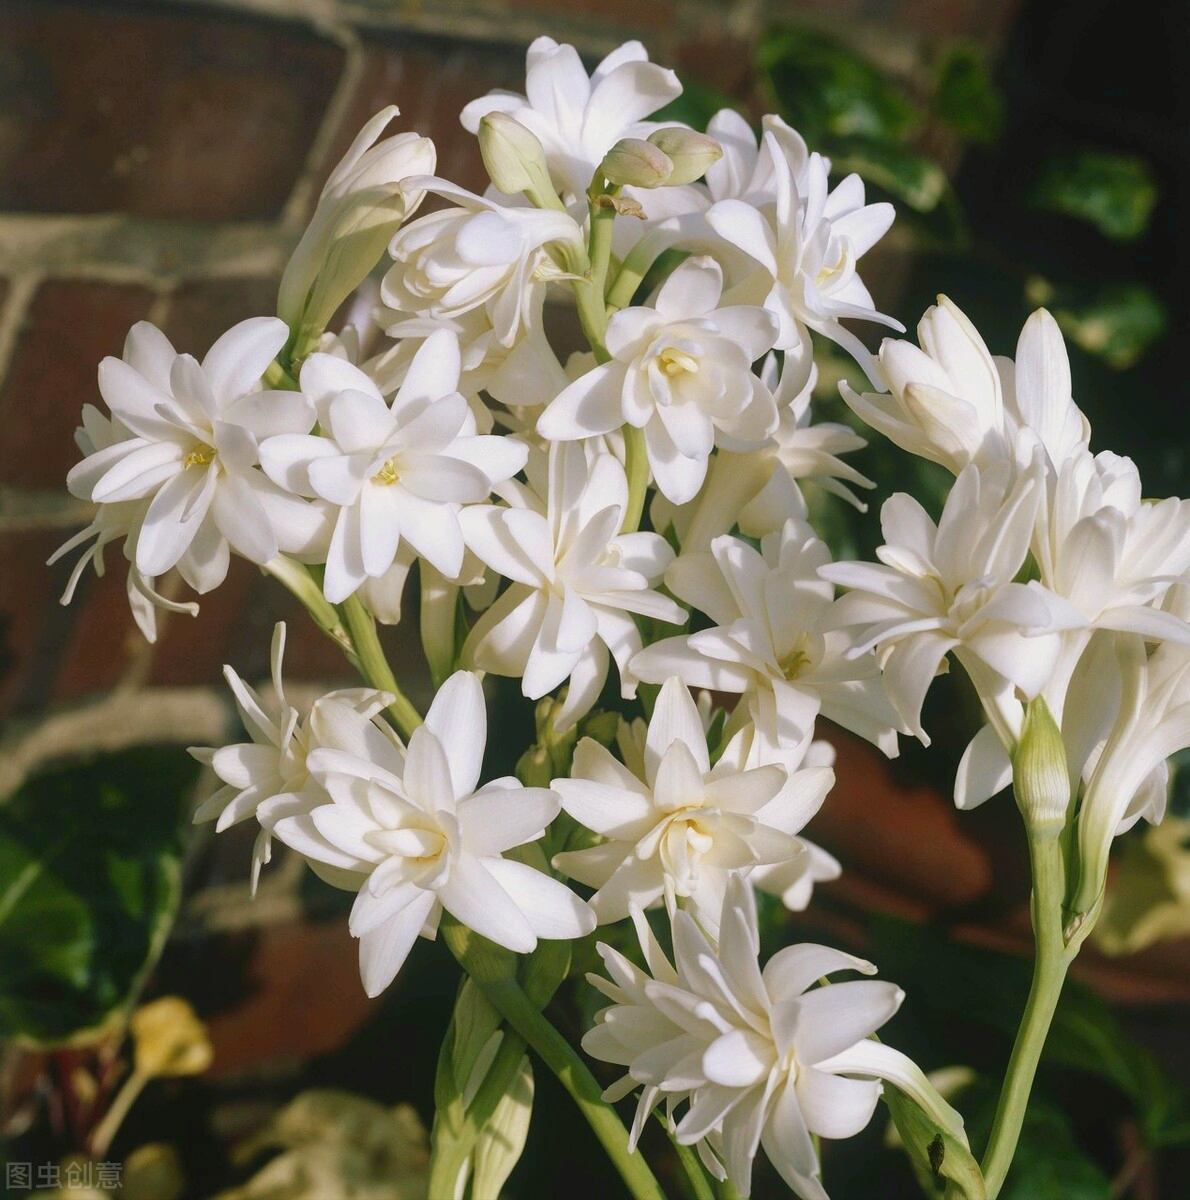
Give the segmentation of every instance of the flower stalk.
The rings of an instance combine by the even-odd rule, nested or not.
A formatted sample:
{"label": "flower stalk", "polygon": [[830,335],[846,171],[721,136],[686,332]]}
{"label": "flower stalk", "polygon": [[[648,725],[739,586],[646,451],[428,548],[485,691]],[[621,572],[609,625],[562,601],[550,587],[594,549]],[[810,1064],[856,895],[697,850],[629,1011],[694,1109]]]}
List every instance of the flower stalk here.
{"label": "flower stalk", "polygon": [[1030,860],[1033,882],[1031,909],[1035,938],[1035,958],[1029,994],[1008,1064],[982,1168],[989,1200],[995,1200],[1003,1185],[1015,1153],[1040,1058],[1058,1004],[1069,965],[1077,953],[1077,945],[1068,946],[1063,935],[1063,904],[1066,886],[1066,875],[1058,829],[1028,827]]}
{"label": "flower stalk", "polygon": [[579,1055],[528,997],[516,978],[515,957],[481,938],[454,920],[443,920],[443,937],[451,952],[497,1010],[559,1079],[596,1135],[635,1200],[665,1200],[662,1189],[642,1156],[628,1150],[628,1134],[612,1107],[602,1099],[601,1089]]}

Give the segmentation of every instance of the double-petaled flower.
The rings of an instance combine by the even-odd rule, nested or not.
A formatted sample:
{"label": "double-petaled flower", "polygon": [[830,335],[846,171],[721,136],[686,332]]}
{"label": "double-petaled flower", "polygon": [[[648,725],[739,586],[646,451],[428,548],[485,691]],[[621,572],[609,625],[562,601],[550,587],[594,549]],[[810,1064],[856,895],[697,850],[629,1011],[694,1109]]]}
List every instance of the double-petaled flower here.
{"label": "double-petaled flower", "polygon": [[610,654],[617,660],[625,696],[634,695],[634,684],[626,665],[643,643],[633,613],[678,625],[687,619],[682,607],[655,589],[674,554],[661,536],[646,532],[620,533],[629,496],[624,466],[611,454],[596,452],[576,443],[555,443],[549,450],[547,475],[540,460],[530,463],[536,487],[508,484],[501,490],[510,500],[509,507],[473,506],[460,515],[468,547],[482,561],[511,583],[474,625],[463,651],[464,660],[493,673],[521,678],[524,695],[536,700],[569,679],[568,697],[558,717],[559,728],[575,721],[594,704],[606,677]]}
{"label": "double-petaled flower", "polygon": [[233,327],[217,340],[200,363],[189,354],[178,354],[160,330],[142,321],[129,332],[123,359],[105,358],[99,368],[99,388],[125,437],[97,447],[67,476],[71,491],[103,505],[145,502],[143,516],[130,524],[129,535],[136,541],[130,557],[141,576],[150,580],[176,566],[189,584],[202,594],[223,582],[232,550],[261,565],[283,552],[308,555],[325,534],[325,516],[318,508],[278,487],[259,470],[259,444],[271,435],[308,433],[315,419],[312,401],[299,392],[260,390],[261,378],[288,337],[287,325],[275,318],[252,318]]}
{"label": "double-petaled flower", "polygon": [[368,995],[378,995],[399,971],[419,933],[433,938],[443,910],[477,933],[515,952],[528,953],[540,939],[573,939],[594,929],[594,913],[563,884],[519,861],[503,857],[506,850],[538,839],[559,811],[559,796],[545,788],[523,788],[510,776],[478,786],[488,723],[480,683],[472,673],[458,672],[445,683],[405,749],[388,726],[356,713],[337,748],[318,747],[307,754],[307,770],[326,792],[327,802],[276,820],[274,834],[346,887],[359,889],[348,927],[360,941],[361,976]]}
{"label": "double-petaled flower", "polygon": [[653,307],[633,307],[612,315],[605,340],[612,359],[583,374],[551,402],[537,423],[538,433],[550,440],[572,440],[608,434],[626,424],[642,429],[650,466],[659,490],[675,505],[690,501],[702,486],[713,447],[726,436],[747,443],[762,443],[778,426],[777,408],[771,392],[750,368],[771,348],[777,330],[774,316],[762,308],[742,306],[721,307],[722,269],[710,258],[693,258],[681,264],[658,291]]}
{"label": "double-petaled flower", "polygon": [[444,330],[429,336],[418,350],[392,403],[386,403],[370,376],[347,361],[327,354],[311,354],[301,370],[301,385],[317,408],[322,436],[292,434],[271,438],[261,446],[261,461],[270,478],[297,495],[317,497],[336,514],[326,561],[324,593],[334,604],[343,601],[368,580],[380,578],[394,566],[403,541],[450,579],[457,576],[463,564],[464,544],[458,518],[460,506],[486,501],[495,483],[505,481],[523,467],[528,448],[512,439],[475,433],[475,421],[466,400],[457,392],[460,364],[458,344],[453,334]]}
{"label": "double-petaled flower", "polygon": [[885,1078],[913,1096],[945,1130],[965,1141],[961,1118],[937,1093],[914,1064],[894,1048],[868,1039],[898,1010],[904,994],[892,983],[864,980],[813,986],[842,970],[875,973],[874,965],[826,946],[804,944],[785,947],[760,968],[755,904],[749,884],[737,878],[728,885],[716,944],[687,911],[673,916],[674,961],[671,965],[641,916],[636,922],[647,967],[644,971],[608,945],[598,945],[611,981],[592,974],[587,979],[613,1003],[597,1014],[595,1027],[584,1036],[583,1047],[591,1056],[625,1067],[626,1074],[603,1094],[612,1102],[642,1088],[631,1139],[634,1145],[652,1108],[664,1100],[678,1143],[697,1146],[702,1160],[719,1179],[728,1179],[746,1197],[750,1192],[753,1161],[760,1147],[791,1189],[804,1200],[825,1200],[814,1137],[851,1138],[870,1122]]}

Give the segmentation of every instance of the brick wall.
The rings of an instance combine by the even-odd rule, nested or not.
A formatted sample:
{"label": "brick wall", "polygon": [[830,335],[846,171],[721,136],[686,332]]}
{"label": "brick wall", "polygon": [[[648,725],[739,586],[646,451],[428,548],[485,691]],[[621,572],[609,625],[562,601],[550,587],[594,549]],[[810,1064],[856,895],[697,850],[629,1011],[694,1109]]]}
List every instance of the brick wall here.
{"label": "brick wall", "polygon": [[[224,586],[202,600],[201,616],[169,618],[157,649],[148,654],[129,616],[118,550],[102,580],[88,571],[70,608],[57,604],[71,564],[43,565],[56,546],[88,519],[87,508],[66,495],[63,480],[76,455],[71,437],[83,403],[96,401],[95,367],[103,355],[120,353],[127,327],[141,318],[160,324],[179,349],[201,355],[220,332],[244,317],[272,313],[278,279],[326,175],[365,119],[392,101],[403,109],[399,124],[435,138],[441,173],[477,190],[485,183],[474,140],[457,125],[462,104],[494,87],[521,87],[527,41],[545,31],[595,57],[631,36],[643,39],[654,57],[748,103],[756,101],[748,46],[765,22],[794,19],[829,28],[897,70],[910,73],[940,39],[966,38],[994,46],[1002,40],[1016,0],[802,0],[764,4],[756,0],[278,0],[220,0],[216,3],[53,3],[7,0],[0,15],[0,575],[0,718],[29,717],[131,679],[165,685],[215,685],[226,660],[250,677],[264,675],[271,624],[291,617],[289,675],[325,681],[344,674],[338,653],[257,569],[237,560]],[[277,872],[245,918],[245,840],[229,837],[196,852],[191,878],[207,890],[195,893],[180,932],[273,921],[282,957],[300,913],[293,870]],[[353,981],[355,949],[338,925],[332,939]],[[189,953],[188,970],[201,977],[209,957]]]}

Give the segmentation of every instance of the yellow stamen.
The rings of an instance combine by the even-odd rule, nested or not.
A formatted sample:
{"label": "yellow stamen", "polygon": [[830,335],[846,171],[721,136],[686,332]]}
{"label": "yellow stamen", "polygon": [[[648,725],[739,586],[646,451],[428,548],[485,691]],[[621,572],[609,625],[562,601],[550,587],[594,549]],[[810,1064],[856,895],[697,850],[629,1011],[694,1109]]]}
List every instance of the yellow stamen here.
{"label": "yellow stamen", "polygon": [[372,477],[371,481],[377,484],[387,486],[397,483],[399,478],[394,458],[388,458],[379,471]]}
{"label": "yellow stamen", "polygon": [[788,652],[778,659],[778,665],[787,681],[792,681],[800,674],[803,668],[809,664],[809,660],[805,653],[799,649],[795,649]]}
{"label": "yellow stamen", "polygon": [[699,361],[689,354],[673,347],[667,347],[659,356],[659,362],[661,369],[667,376],[672,377],[686,373],[697,373],[699,369]]}
{"label": "yellow stamen", "polygon": [[213,447],[204,443],[197,443],[194,448],[183,460],[183,469],[187,469],[193,466],[207,466],[214,460],[216,453]]}

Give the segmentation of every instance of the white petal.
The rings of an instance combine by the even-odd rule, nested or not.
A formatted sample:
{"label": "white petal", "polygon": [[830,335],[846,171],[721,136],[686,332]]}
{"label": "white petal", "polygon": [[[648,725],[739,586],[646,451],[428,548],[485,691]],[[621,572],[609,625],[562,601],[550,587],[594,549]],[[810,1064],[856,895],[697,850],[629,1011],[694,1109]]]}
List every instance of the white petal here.
{"label": "white petal", "polygon": [[474,791],[479,780],[487,732],[486,708],[481,685],[477,677],[468,671],[457,671],[442,685],[425,717],[425,724],[436,736],[446,755],[457,798],[465,796]]}
{"label": "white petal", "polygon": [[496,943],[518,953],[528,953],[535,948],[537,939],[529,922],[516,903],[481,860],[464,855],[453,861],[449,877],[440,887],[438,893],[444,908],[470,929]]}
{"label": "white petal", "polygon": [[573,939],[585,936],[595,928],[596,918],[590,907],[561,882],[518,861],[500,858],[485,860],[487,869],[514,901],[537,937],[548,939]]}
{"label": "white petal", "polygon": [[435,893],[426,890],[383,924],[360,937],[360,963],[361,979],[366,993],[370,998],[379,995],[391,982],[403,965],[412,946],[436,902]]}

